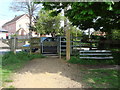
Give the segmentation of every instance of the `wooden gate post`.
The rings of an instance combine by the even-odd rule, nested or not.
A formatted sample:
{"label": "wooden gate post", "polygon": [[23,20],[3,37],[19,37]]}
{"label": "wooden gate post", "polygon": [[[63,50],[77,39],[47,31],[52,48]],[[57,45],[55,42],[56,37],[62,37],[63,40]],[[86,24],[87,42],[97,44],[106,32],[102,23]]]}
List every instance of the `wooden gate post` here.
{"label": "wooden gate post", "polygon": [[59,57],[61,60],[61,35],[59,38]]}
{"label": "wooden gate post", "polygon": [[71,53],[70,48],[70,30],[68,30],[70,29],[66,30],[66,60],[69,60],[70,58],[70,51]]}
{"label": "wooden gate post", "polygon": [[17,44],[18,46],[18,40],[16,36],[14,38],[14,52],[16,55]]}
{"label": "wooden gate post", "polygon": [[9,51],[12,51],[16,54],[17,40],[16,37],[12,37],[10,41],[10,48],[11,50]]}
{"label": "wooden gate post", "polygon": [[13,38],[14,40],[13,36],[10,40],[10,51],[14,51],[13,48]]}

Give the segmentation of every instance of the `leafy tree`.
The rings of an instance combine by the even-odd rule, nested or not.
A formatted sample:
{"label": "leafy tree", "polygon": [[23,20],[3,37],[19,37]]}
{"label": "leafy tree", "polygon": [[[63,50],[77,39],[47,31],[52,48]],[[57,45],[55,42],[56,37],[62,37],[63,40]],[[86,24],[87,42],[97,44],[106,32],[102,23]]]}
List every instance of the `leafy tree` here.
{"label": "leafy tree", "polygon": [[60,25],[61,15],[60,14],[57,16],[51,17],[53,16],[48,15],[53,11],[48,10],[44,10],[42,9],[39,13],[39,19],[37,20],[36,27],[37,31],[42,34],[50,34],[50,32],[52,36],[54,36],[58,33],[60,32]]}
{"label": "leafy tree", "polygon": [[78,28],[77,27],[70,24],[69,23],[69,27],[71,34],[72,37],[78,37],[82,36],[82,34],[83,32]]}
{"label": "leafy tree", "polygon": [[93,28],[96,30],[102,29],[100,28],[103,27],[102,30],[102,31],[111,32],[112,29],[115,28],[119,28],[118,25],[119,24],[115,22],[119,22],[120,23],[118,20],[118,17],[120,17],[119,12],[116,13],[116,11],[119,7],[118,4],[120,3],[116,3],[112,4],[113,3],[99,2],[100,3],[96,2],[81,3],[75,2],[77,3],[73,3],[71,6],[71,9],[67,11],[67,14],[66,14],[71,22],[74,22],[71,24],[76,25],[80,28],[82,29]]}
{"label": "leafy tree", "polygon": [[71,6],[71,9],[67,10],[65,13],[65,14],[72,23],[72,25],[76,25],[78,27],[83,30],[90,28],[94,28],[95,30],[99,30],[104,31],[109,33],[110,36],[110,34],[112,29],[120,29],[120,19],[119,21],[120,15],[120,9],[119,11],[120,6],[120,2],[74,2],[70,3],[60,2],[52,3],[54,2],[44,2],[43,5],[45,9],[49,9],[51,10],[55,9],[57,10],[51,13],[53,16],[56,15],[61,12],[61,10],[65,8],[66,7]]}

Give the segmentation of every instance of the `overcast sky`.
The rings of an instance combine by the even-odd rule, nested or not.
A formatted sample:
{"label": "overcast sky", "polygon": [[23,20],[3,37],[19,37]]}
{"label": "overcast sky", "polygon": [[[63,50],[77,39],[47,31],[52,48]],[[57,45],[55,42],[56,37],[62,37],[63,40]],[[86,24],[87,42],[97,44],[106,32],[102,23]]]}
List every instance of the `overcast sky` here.
{"label": "overcast sky", "polygon": [[15,15],[20,15],[24,13],[25,12],[14,12],[11,10],[9,8],[11,4],[11,2],[14,0],[0,0],[0,28],[1,26],[2,25],[6,22],[14,18]]}

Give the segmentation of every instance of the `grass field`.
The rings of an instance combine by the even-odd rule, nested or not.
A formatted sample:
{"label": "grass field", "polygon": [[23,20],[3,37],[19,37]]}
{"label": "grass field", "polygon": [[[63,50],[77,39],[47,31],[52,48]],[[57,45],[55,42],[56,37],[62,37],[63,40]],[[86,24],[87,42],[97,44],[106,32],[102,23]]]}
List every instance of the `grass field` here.
{"label": "grass field", "polygon": [[80,71],[86,75],[83,75],[82,79],[83,81],[87,86],[87,87],[94,88],[120,88],[118,80],[119,80],[118,74],[118,70],[114,70],[102,69],[96,69],[92,70],[82,70]]}

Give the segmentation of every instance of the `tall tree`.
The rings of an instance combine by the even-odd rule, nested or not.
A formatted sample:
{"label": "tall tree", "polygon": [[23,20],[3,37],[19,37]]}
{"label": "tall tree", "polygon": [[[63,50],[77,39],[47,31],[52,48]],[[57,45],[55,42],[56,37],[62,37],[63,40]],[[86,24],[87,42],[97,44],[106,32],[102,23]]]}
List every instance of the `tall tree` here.
{"label": "tall tree", "polygon": [[56,15],[60,12],[62,8],[64,8],[69,5],[70,7],[71,5],[71,9],[67,10],[65,13],[65,14],[72,23],[74,25],[75,25],[81,29],[82,29],[85,30],[83,29],[94,28],[96,30],[102,29],[100,30],[103,31],[110,33],[112,29],[120,29],[120,19],[119,21],[120,15],[120,9],[119,11],[120,6],[120,2],[75,2],[67,3],[63,2],[61,5],[60,2],[55,3],[49,2],[44,2],[43,4],[45,9],[55,9],[57,10],[53,12],[52,15]]}
{"label": "tall tree", "polygon": [[59,14],[58,16],[51,17],[53,16],[48,15],[53,11],[47,10],[42,10],[44,9],[40,10],[39,15],[39,17],[36,24],[36,28],[39,33],[44,34],[50,34],[51,32],[52,36],[54,36],[58,33],[60,32],[60,22],[62,18],[60,17],[63,17]]}
{"label": "tall tree", "polygon": [[74,23],[71,24],[76,25],[80,28],[82,29],[93,28],[96,30],[99,30],[102,26],[103,31],[107,31],[108,32],[112,30],[110,29],[117,28],[118,28],[118,23],[117,23],[119,19],[117,18],[120,17],[120,16],[119,12],[115,13],[117,12],[115,11],[119,9],[119,5],[120,3],[118,2],[113,3],[111,2],[112,3],[104,2],[95,2],[81,3],[83,2],[79,3],[78,2],[74,3],[70,6],[72,7],[71,10],[68,11],[66,15],[67,15],[70,21]]}

